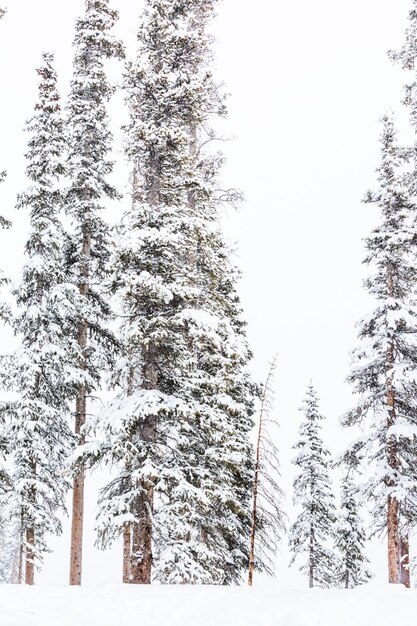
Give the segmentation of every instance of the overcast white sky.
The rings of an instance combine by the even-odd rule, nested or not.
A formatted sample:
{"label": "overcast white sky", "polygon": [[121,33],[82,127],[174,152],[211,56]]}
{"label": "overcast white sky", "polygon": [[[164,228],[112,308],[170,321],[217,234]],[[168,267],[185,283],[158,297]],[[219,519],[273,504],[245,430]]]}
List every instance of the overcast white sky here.
{"label": "overcast white sky", "polygon": [[[355,342],[355,323],[370,305],[361,285],[366,270],[360,265],[363,254],[362,240],[376,219],[373,210],[360,203],[366,189],[374,184],[378,157],[379,118],[389,107],[400,111],[401,89],[407,77],[389,62],[385,51],[401,46],[410,1],[406,0],[353,0],[347,3],[330,0],[256,0],[223,0],[215,26],[217,74],[230,92],[230,115],[225,131],[236,139],[223,146],[229,160],[224,175],[227,184],[242,188],[247,199],[239,212],[225,216],[225,226],[230,240],[237,243],[237,260],[243,272],[241,290],[254,357],[253,372],[263,378],[274,351],[279,353],[276,405],[281,425],[282,482],[290,502],[292,471],[289,461],[299,422],[298,406],[311,377],[317,387],[328,419],[327,440],[334,451],[341,448],[349,435],[338,428],[338,417],[351,406],[352,396],[344,382],[349,366],[349,353]],[[13,210],[17,192],[24,188],[24,155],[27,138],[21,131],[26,118],[31,115],[36,94],[36,72],[42,51],[55,52],[62,91],[67,92],[71,73],[73,28],[76,16],[83,11],[83,0],[8,0],[8,13],[0,25],[0,67],[2,90],[0,125],[0,169],[8,169],[8,178],[0,190],[0,209],[14,220],[13,230],[0,234],[0,264],[9,276],[19,277],[27,220]],[[87,526],[84,582],[118,582],[120,578],[120,551],[102,556],[89,547],[93,540],[90,522]],[[48,558],[39,582],[66,583],[69,533],[54,543],[57,551]],[[132,51],[141,1],[119,0],[112,3],[120,12],[118,31]],[[378,544],[372,550],[377,571],[384,577],[385,552]],[[284,548],[280,562],[281,582],[287,581],[286,566],[289,558]],[[118,175],[119,188],[125,192],[126,176],[121,168]],[[93,510],[95,478],[90,483],[89,507]],[[3,330],[2,349],[8,348],[10,337]],[[297,576],[291,572],[290,582],[297,582]],[[116,148],[121,150],[119,133]]]}

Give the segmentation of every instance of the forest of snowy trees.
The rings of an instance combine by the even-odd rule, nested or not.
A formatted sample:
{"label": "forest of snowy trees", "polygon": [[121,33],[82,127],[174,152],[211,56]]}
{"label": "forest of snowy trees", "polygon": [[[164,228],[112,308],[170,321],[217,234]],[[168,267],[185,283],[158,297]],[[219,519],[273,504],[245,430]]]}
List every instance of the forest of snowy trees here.
{"label": "forest of snowy trees", "polygon": [[[243,193],[224,187],[216,124],[227,117],[226,93],[214,73],[212,25],[220,0],[145,0],[137,31],[137,53],[132,57],[114,33],[119,15],[111,0],[85,0],[85,13],[76,20],[73,44],[73,72],[66,100],[61,98],[53,51],[45,51],[38,66],[38,101],[28,107],[26,166],[27,187],[20,190],[15,209],[27,213],[29,226],[20,283],[10,286],[6,271],[1,273],[1,323],[12,329],[18,347],[0,359],[0,582],[34,584],[53,536],[60,535],[69,495],[71,528],[69,583],[82,584],[85,518],[85,485],[93,473],[104,466],[109,478],[100,491],[95,511],[96,544],[104,550],[116,543],[122,551],[124,584],[252,584],[258,572],[273,575],[280,545],[286,544],[310,587],[352,588],[367,582],[373,577],[366,544],[374,536],[387,537],[388,582],[411,586],[412,561],[410,547],[417,522],[417,0],[413,0],[403,49],[389,55],[411,74],[403,99],[410,112],[410,143],[401,144],[392,113],[383,116],[376,187],[363,200],[378,209],[378,224],[365,240],[366,288],[375,305],[358,326],[358,341],[348,378],[353,394],[352,409],[340,419],[347,442],[343,452],[328,449],[318,393],[310,381],[298,417],[277,415],[273,392],[279,355],[272,360],[266,381],[256,380],[251,368],[252,353],[239,294],[239,269],[220,219],[225,208],[238,206]],[[112,182],[115,166],[110,102],[118,91],[122,94],[127,122],[123,123],[124,151],[117,165],[129,170],[130,194],[125,198]],[[299,436],[293,447],[293,494],[283,494],[280,473],[280,422],[299,419]],[[121,85],[111,79],[109,63],[120,64]],[[7,29],[7,11],[0,9],[1,29]],[[5,230],[12,224],[1,216],[0,224]]]}

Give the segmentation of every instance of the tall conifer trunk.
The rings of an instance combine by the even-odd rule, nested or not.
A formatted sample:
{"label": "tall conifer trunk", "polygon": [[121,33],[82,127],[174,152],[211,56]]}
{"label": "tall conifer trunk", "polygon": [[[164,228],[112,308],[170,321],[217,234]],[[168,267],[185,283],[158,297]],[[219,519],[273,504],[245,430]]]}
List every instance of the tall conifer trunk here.
{"label": "tall conifer trunk", "polygon": [[[396,584],[400,583],[400,561],[399,556],[400,552],[399,531],[399,505],[397,499],[389,495],[387,501],[387,523],[388,545],[388,563],[389,583]],[[395,362],[395,349],[393,341],[390,340],[387,352],[387,405],[388,409],[387,432],[396,423],[395,392],[392,377],[392,372]],[[388,466],[395,471],[398,467],[398,454],[396,438],[389,435],[387,442],[387,456]],[[394,295],[394,290],[392,268],[388,267],[387,290],[387,297],[391,299]],[[393,486],[392,478],[390,479],[389,486]]]}
{"label": "tall conifer trunk", "polygon": [[[25,554],[25,585],[33,585],[35,578],[35,530],[33,526],[28,526],[22,535],[25,541],[24,556]],[[36,488],[32,487],[27,495],[33,509],[36,507]],[[32,460],[30,463],[32,476],[36,478],[36,464]]]}
{"label": "tall conifer trunk", "polygon": [[20,517],[21,523],[20,521],[19,538],[19,547],[17,575],[17,580],[18,584],[23,584],[24,555],[24,542],[23,519],[23,514],[22,511]]}
{"label": "tall conifer trunk", "polygon": [[26,541],[25,564],[25,584],[30,585],[34,585],[34,575],[35,571],[34,560],[34,552],[33,547],[35,543],[35,534],[33,529],[28,529],[26,532]]}
{"label": "tall conifer trunk", "polygon": [[137,499],[137,522],[133,525],[132,540],[132,548],[130,570],[131,582],[134,584],[150,584],[152,577],[152,564],[153,560],[152,547],[152,511],[151,507],[153,503],[153,490],[145,485],[143,480],[141,483],[142,492]]}
{"label": "tall conifer trunk", "polygon": [[254,568],[255,560],[255,544],[257,521],[257,507],[258,489],[260,466],[260,454],[262,430],[262,420],[263,416],[261,411],[259,423],[258,436],[257,441],[256,454],[255,473],[253,489],[253,498],[252,521],[250,544],[249,563],[248,585],[252,587],[253,581]]}
{"label": "tall conifer trunk", "polygon": [[314,586],[314,533],[312,528],[310,532],[309,554],[309,588],[313,588]]}
{"label": "tall conifer trunk", "polygon": [[[135,514],[136,519],[132,529],[131,549],[130,576],[132,584],[150,584],[152,579],[153,550],[152,546],[153,524],[152,517],[153,509],[154,491],[152,483],[148,480],[142,478],[140,482],[140,492],[136,499]],[[156,366],[154,361],[156,356],[153,348],[149,346],[144,352],[143,387],[148,390],[154,390],[158,388],[158,375]],[[156,442],[156,418],[148,416],[142,427],[141,437],[144,442],[151,444]]]}
{"label": "tall conifer trunk", "polygon": [[399,566],[399,551],[398,528],[398,503],[396,499],[389,496],[387,506],[388,511],[387,514],[388,542],[388,561],[389,583],[394,584],[398,584],[400,581]]}
{"label": "tall conifer trunk", "polygon": [[263,431],[264,410],[266,406],[266,399],[273,371],[275,367],[275,359],[271,365],[266,382],[263,389],[261,400],[261,406],[259,420],[258,433],[256,449],[255,468],[253,488],[253,493],[252,524],[250,541],[249,564],[249,568],[248,585],[252,587],[255,562],[255,544],[258,516],[258,494],[261,465],[261,447]]}
{"label": "tall conifer trunk", "polygon": [[132,583],[130,570],[131,554],[132,547],[131,544],[131,536],[132,524],[126,524],[123,533],[123,566],[122,579],[124,584],[128,584]]}
{"label": "tall conifer trunk", "polygon": [[[70,563],[70,585],[80,585],[82,577],[83,528],[84,520],[84,500],[85,472],[82,466],[74,477],[73,488],[73,498]],[[86,228],[83,234],[82,253],[82,262],[80,272],[80,284],[79,289],[80,295],[84,298],[88,298],[89,282],[89,262],[91,255],[91,234]],[[76,400],[75,432],[79,439],[80,445],[84,445],[85,441],[83,430],[86,419],[87,389],[83,383],[79,388]],[[86,353],[88,342],[88,323],[82,319],[78,326],[77,339],[82,357],[79,365],[82,370],[87,370]]]}

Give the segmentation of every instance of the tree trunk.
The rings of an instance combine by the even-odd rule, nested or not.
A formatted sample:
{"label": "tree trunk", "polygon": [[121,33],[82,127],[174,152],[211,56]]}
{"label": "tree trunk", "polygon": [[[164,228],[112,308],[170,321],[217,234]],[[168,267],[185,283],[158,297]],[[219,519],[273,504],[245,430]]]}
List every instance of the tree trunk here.
{"label": "tree trunk", "polygon": [[[260,454],[262,434],[263,418],[263,401],[260,415],[258,433],[256,451],[255,474],[254,476],[253,493],[252,528],[251,529],[250,545],[249,560],[249,564],[248,585],[252,587],[255,561],[255,544],[257,524],[257,509],[258,491],[260,467]],[[264,400],[266,389],[265,387],[263,397]]]}
{"label": "tree trunk", "polygon": [[411,587],[410,567],[409,548],[409,536],[407,535],[400,538],[400,561],[401,579],[401,583],[407,588]]}
{"label": "tree trunk", "polygon": [[396,584],[400,583],[399,558],[399,535],[398,512],[398,501],[390,496],[389,495],[387,508],[388,510],[387,516],[388,538],[388,563],[389,583]]}
{"label": "tree trunk", "polygon": [[34,550],[35,538],[35,534],[33,529],[26,529],[26,540],[25,563],[25,585],[34,585],[34,578],[35,568],[34,561],[35,557]]}
{"label": "tree trunk", "polygon": [[124,527],[123,536],[123,584],[129,584],[132,582],[130,569],[131,555],[132,546],[131,545],[131,524],[129,524]]}
{"label": "tree trunk", "polygon": [[81,585],[82,573],[83,519],[84,521],[84,473],[80,473],[74,478],[73,487],[73,511],[72,516],[71,539],[70,568],[70,572],[69,585]]}
{"label": "tree trunk", "polygon": [[[388,563],[389,583],[396,584],[400,583],[400,561],[399,516],[399,505],[397,499],[389,495],[387,501],[387,523],[388,545]],[[388,464],[391,469],[395,470],[398,466],[397,443],[394,437],[389,437],[387,443],[387,450]],[[388,392],[387,401],[389,412],[388,422],[387,427],[390,428],[395,422],[395,397],[390,380],[388,380]],[[389,488],[393,486],[391,479],[388,483]]]}
{"label": "tree trunk", "polygon": [[313,565],[314,557],[314,535],[312,529],[310,532],[309,559],[309,588],[313,588],[314,586],[314,563]]}
{"label": "tree trunk", "polygon": [[[73,499],[71,541],[70,566],[69,585],[81,585],[82,571],[83,530],[84,512],[84,493],[85,473],[84,468],[80,466],[74,479],[73,488]],[[91,255],[91,235],[88,229],[83,232],[82,257],[80,267],[80,278],[79,291],[81,296],[87,298],[89,289],[89,263]],[[79,445],[84,445],[85,438],[82,432],[86,419],[87,387],[83,383],[79,388],[76,403],[75,432],[79,437]],[[88,343],[88,322],[82,319],[78,324],[77,339],[81,354],[79,366],[82,371],[87,371],[86,351]]]}
{"label": "tree trunk", "polygon": [[[35,567],[35,531],[33,527],[26,527],[22,533],[22,539],[24,539],[25,545],[25,584],[30,585],[34,585]],[[36,499],[37,501],[36,487],[32,486],[28,493],[28,498],[34,508],[36,508]],[[30,462],[30,466],[33,476],[36,477],[36,471],[37,469],[36,464],[31,458]]]}
{"label": "tree trunk", "polygon": [[150,584],[152,576],[152,565],[153,561],[152,544],[152,511],[151,509],[153,501],[153,489],[145,486],[144,482],[142,482],[142,493],[138,496],[136,509],[138,517],[133,527],[132,538],[132,545],[130,565],[130,582],[133,584]]}
{"label": "tree trunk", "polygon": [[[388,572],[389,583],[396,584],[400,583],[400,560],[399,556],[400,552],[399,529],[399,505],[397,499],[389,495],[387,501],[387,523],[388,545]],[[395,392],[392,376],[392,370],[395,364],[395,347],[392,338],[388,344],[386,364],[387,374],[386,388],[387,386],[387,406],[388,410],[387,431],[395,425],[396,419]],[[386,449],[388,466],[394,471],[398,469],[398,449],[397,442],[395,437],[387,437]],[[394,287],[393,282],[392,269],[388,267],[387,286],[387,296],[391,299],[394,295]],[[393,487],[395,482],[390,478],[387,482],[387,487]]]}
{"label": "tree trunk", "polygon": [[270,367],[263,389],[261,397],[257,443],[256,447],[255,470],[253,488],[253,499],[252,522],[249,557],[249,566],[248,585],[252,587],[255,561],[255,545],[258,514],[258,497],[261,463],[261,448],[263,432],[265,410],[267,410],[267,398],[270,388],[273,375],[276,365],[276,355],[270,365]]}
{"label": "tree trunk", "polygon": [[25,549],[24,548],[24,541],[23,520],[23,516],[22,512],[20,518],[19,539],[19,543],[18,566],[18,584],[23,584],[23,566]]}
{"label": "tree trunk", "polygon": [[[140,482],[140,493],[135,501],[134,511],[135,521],[132,525],[130,562],[129,569],[131,584],[150,584],[152,578],[153,548],[152,544],[153,536],[153,511],[154,491],[152,483],[144,477]],[[144,351],[143,384],[144,389],[152,390],[158,388],[158,373],[155,363],[155,356],[152,346],[148,346]],[[149,417],[145,422],[141,430],[141,437],[143,441],[152,445],[156,440],[156,417]]]}

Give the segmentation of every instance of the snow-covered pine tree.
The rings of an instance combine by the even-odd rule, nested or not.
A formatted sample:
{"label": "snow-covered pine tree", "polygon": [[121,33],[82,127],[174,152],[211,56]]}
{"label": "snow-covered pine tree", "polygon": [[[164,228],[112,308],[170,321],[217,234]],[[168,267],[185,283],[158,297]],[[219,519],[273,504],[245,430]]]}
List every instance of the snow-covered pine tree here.
{"label": "snow-covered pine tree", "polygon": [[[66,210],[71,219],[73,230],[68,256],[69,273],[72,281],[78,287],[79,295],[74,311],[75,332],[79,346],[80,356],[78,360],[79,384],[75,410],[75,431],[81,447],[84,442],[84,427],[87,411],[87,399],[98,386],[103,368],[109,365],[115,346],[115,341],[106,324],[111,314],[107,299],[103,295],[101,287],[106,272],[110,251],[110,243],[108,227],[102,216],[106,201],[117,198],[117,192],[108,180],[114,166],[109,157],[112,137],[108,127],[106,105],[114,90],[106,76],[104,65],[106,59],[123,57],[123,48],[110,33],[118,18],[117,12],[111,9],[108,0],[86,0],[85,15],[76,21],[74,70],[69,99],[68,111],[69,151],[68,172],[71,182],[66,197]],[[84,504],[84,469],[79,465],[74,478],[70,572],[70,584],[81,584]]]}
{"label": "snow-covered pine tree", "polygon": [[363,521],[360,515],[359,506],[359,490],[353,479],[351,472],[346,472],[342,482],[340,510],[336,527],[335,546],[340,556],[340,562],[337,571],[337,581],[342,588],[354,588],[370,580],[373,576],[367,566],[368,560],[364,553],[366,534]]}
{"label": "snow-covered pine tree", "polygon": [[[168,487],[171,499],[161,512],[161,527],[171,529],[159,543],[158,560],[154,575],[163,582],[181,582],[191,579],[184,567],[184,545],[187,551],[189,563],[198,565],[203,572],[191,578],[195,582],[231,583],[241,579],[242,570],[248,567],[248,538],[251,526],[251,496],[253,481],[253,453],[248,437],[251,429],[255,388],[247,373],[247,365],[250,358],[240,304],[236,288],[238,274],[230,259],[230,253],[219,226],[219,210],[225,202],[233,204],[241,195],[234,190],[222,190],[218,178],[223,162],[221,153],[212,153],[212,144],[216,134],[211,130],[213,118],[226,115],[224,99],[213,79],[211,70],[212,50],[208,29],[218,2],[196,0],[190,3],[179,3],[173,14],[178,21],[174,41],[181,64],[176,86],[179,123],[188,135],[189,174],[183,175],[183,184],[187,190],[187,244],[186,261],[191,285],[196,289],[191,305],[181,316],[186,327],[190,358],[186,372],[187,395],[197,406],[191,418],[183,421],[182,452],[190,470],[187,479],[191,486],[185,494],[174,479]],[[178,519],[178,499],[184,512],[183,519],[190,529],[186,534]]]}
{"label": "snow-covered pine tree", "polygon": [[[11,223],[7,220],[4,217],[0,216],[0,227],[3,228],[7,228],[11,226]],[[0,182],[3,182],[6,176],[6,172],[4,171],[0,173]],[[0,20],[6,13],[6,9],[0,8]]]}
{"label": "snow-covered pine tree", "polygon": [[292,462],[301,470],[293,482],[294,493],[293,497],[295,506],[300,510],[296,520],[290,529],[289,546],[293,554],[291,564],[300,556],[305,556],[305,561],[299,569],[308,575],[309,587],[319,587],[326,588],[336,585],[336,569],[339,561],[331,546],[335,535],[336,513],[335,501],[330,474],[330,453],[320,436],[322,417],[319,411],[319,403],[316,391],[310,383],[301,410],[304,415],[304,420],[300,426],[299,439],[294,447],[298,452]]}
{"label": "snow-covered pine tree", "polygon": [[[11,222],[0,215],[0,229],[10,228]],[[9,317],[7,307],[3,304],[1,305],[0,316],[6,317],[5,316]],[[3,285],[9,281],[4,277],[4,276],[2,271],[0,271],[0,285]],[[6,177],[6,171],[2,171],[0,174],[0,184],[4,181]],[[0,19],[6,14],[6,10],[0,7]],[[1,453],[1,444],[0,446],[0,455]]]}
{"label": "snow-covered pine tree", "polygon": [[33,584],[36,564],[41,562],[43,554],[48,550],[47,535],[61,533],[60,515],[65,509],[65,495],[69,485],[66,473],[66,465],[73,438],[69,426],[69,399],[73,393],[73,369],[70,362],[76,357],[76,344],[72,348],[68,336],[67,312],[72,310],[71,287],[65,285],[64,260],[62,254],[64,235],[60,219],[62,204],[60,180],[64,170],[64,126],[61,114],[52,55],[44,54],[42,66],[37,70],[40,77],[39,96],[34,115],[26,126],[30,134],[26,173],[32,185],[18,197],[17,207],[30,210],[30,232],[26,247],[26,259],[21,285],[13,292],[20,310],[13,321],[14,332],[21,338],[21,345],[14,353],[2,360],[2,384],[17,397],[2,404],[2,413],[6,421],[7,448],[12,462],[12,487],[6,491],[7,502],[5,508],[8,512],[11,529],[19,527],[22,544],[19,552],[24,560],[24,579],[27,584]]}
{"label": "snow-covered pine tree", "polygon": [[[7,445],[7,440],[4,433],[4,420],[0,412],[0,498],[4,495],[5,491],[10,487],[10,478],[4,464]],[[0,317],[10,319],[9,309],[2,303],[0,306]],[[2,229],[11,227],[11,223],[2,216],[0,216],[0,228]],[[8,282],[3,273],[0,269],[0,285],[3,285]],[[6,172],[0,172],[0,183],[2,183],[6,176]],[[0,20],[6,13],[5,9],[0,8]],[[0,520],[2,516],[2,512],[0,509]]]}
{"label": "snow-covered pine tree", "polygon": [[252,512],[252,522],[249,563],[248,585],[252,586],[255,569],[264,569],[272,576],[274,572],[273,558],[276,554],[282,533],[285,528],[286,516],[282,509],[283,493],[278,483],[279,477],[279,456],[277,447],[274,440],[278,426],[276,419],[272,416],[274,392],[273,388],[277,357],[275,356],[271,363],[269,371],[265,382],[261,389],[260,398],[259,418],[253,491]]}
{"label": "snow-covered pine tree", "polygon": [[91,444],[93,457],[101,447],[101,454],[123,466],[121,472],[102,493],[98,523],[99,541],[104,545],[124,533],[124,582],[149,583],[153,577],[163,582],[227,583],[239,579],[248,565],[253,454],[249,439],[252,422],[254,388],[245,369],[250,357],[236,291],[237,277],[218,225],[218,204],[232,195],[219,193],[216,177],[223,158],[208,153],[210,117],[224,111],[223,99],[219,96],[208,67],[211,59],[207,26],[217,2],[147,0],[139,34],[138,59],[127,68],[126,85],[131,118],[127,131],[127,152],[134,168],[133,208],[124,216],[119,233],[119,248],[114,261],[114,284],[121,300],[125,356],[113,380],[123,390],[101,424],[101,442]]}
{"label": "snow-covered pine tree", "polygon": [[[6,469],[5,461],[7,453],[7,438],[5,430],[4,416],[0,410],[0,499],[9,488],[10,484],[10,477],[8,472]],[[11,312],[9,306],[4,302],[0,302],[0,318],[4,321],[9,322],[11,318]],[[11,227],[11,222],[0,215],[0,229],[7,229]],[[0,268],[0,286],[6,285],[9,281]],[[0,172],[0,183],[2,183],[6,176],[6,172]]]}
{"label": "snow-covered pine tree", "polygon": [[379,189],[374,193],[369,192],[365,201],[378,205],[382,220],[365,241],[367,255],[364,262],[372,267],[374,272],[364,285],[377,302],[375,308],[359,325],[359,346],[353,353],[353,367],[348,378],[359,397],[358,405],[342,419],[345,426],[360,425],[366,433],[354,442],[346,454],[361,456],[372,470],[372,475],[363,487],[363,497],[373,502],[374,531],[388,534],[388,557],[389,583],[400,583],[400,530],[407,521],[414,526],[417,519],[417,468],[416,464],[417,386],[414,373],[417,365],[417,347],[415,341],[417,330],[417,313],[414,296],[416,276],[415,249],[415,207],[411,200],[400,169],[403,163],[402,155],[398,148],[392,116],[384,116],[381,140],[382,159],[378,171]]}
{"label": "snow-covered pine tree", "polygon": [[[417,101],[416,92],[417,76],[416,72],[417,44],[416,36],[417,32],[417,4],[416,0],[412,0],[412,7],[409,13],[409,22],[405,34],[405,43],[400,51],[390,52],[390,55],[393,60],[401,65],[403,69],[411,73],[412,77],[411,81],[405,86],[405,93],[404,104],[409,108],[411,125],[414,132],[414,139],[411,147],[403,151],[407,159],[413,165],[406,178],[409,197],[415,197],[417,188]],[[405,516],[400,515],[400,557],[401,564],[400,571],[400,579],[406,586],[410,586],[409,563],[409,545],[410,523],[410,515],[406,513]],[[415,521],[411,520],[411,526],[415,526]]]}

